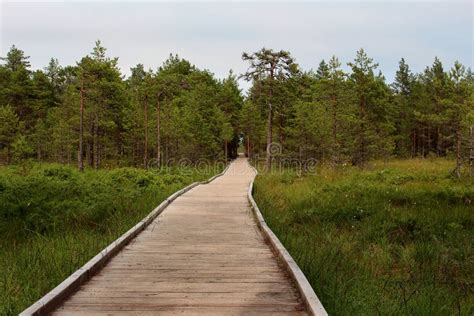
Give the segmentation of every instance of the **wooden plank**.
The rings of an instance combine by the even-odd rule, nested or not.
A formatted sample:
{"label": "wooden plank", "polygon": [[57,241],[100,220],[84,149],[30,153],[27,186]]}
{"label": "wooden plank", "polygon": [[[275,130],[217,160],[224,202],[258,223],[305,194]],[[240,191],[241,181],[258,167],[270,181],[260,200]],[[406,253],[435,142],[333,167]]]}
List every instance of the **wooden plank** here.
{"label": "wooden plank", "polygon": [[[167,279],[172,277],[181,278],[194,278],[198,279],[207,278],[211,279],[228,278],[247,278],[251,277],[260,279],[273,278],[280,278],[284,275],[281,271],[275,270],[268,270],[255,272],[249,269],[247,270],[232,271],[224,270],[218,270],[211,272],[197,270],[185,271],[180,270],[176,271],[162,270],[155,272],[149,269],[143,269],[141,270],[125,270],[128,278],[135,277],[149,277],[152,279]],[[108,276],[109,277],[119,277],[123,278],[124,270],[114,270],[108,269],[97,274],[97,278]]]}
{"label": "wooden plank", "polygon": [[[243,312],[239,310],[227,310],[225,311],[221,309],[217,310],[211,310],[207,309],[205,315],[212,316],[234,316],[238,315],[255,316],[294,316],[307,315],[307,313],[303,311],[289,312],[278,312],[274,311],[270,312],[256,311],[247,310]],[[200,309],[196,308],[191,309],[173,310],[167,311],[162,309],[159,314],[161,316],[174,316],[178,315],[183,316],[202,316],[203,314]],[[86,312],[74,311],[57,311],[54,315],[71,316],[101,316],[110,315],[110,313],[104,312],[90,311]],[[146,316],[156,316],[156,311],[133,311],[133,315]],[[123,315],[130,315],[130,312],[126,311],[114,311],[113,314],[118,316]]]}
{"label": "wooden plank", "polygon": [[295,305],[301,307],[300,303],[296,301],[294,297],[282,295],[282,293],[276,297],[263,297],[255,295],[250,296],[239,296],[237,301],[236,296],[218,297],[210,293],[206,296],[199,296],[189,293],[180,297],[159,297],[153,296],[137,297],[139,296],[132,297],[122,296],[118,297],[102,296],[101,297],[93,296],[80,297],[76,296],[67,301],[63,306],[83,305],[112,304],[118,306],[136,305],[140,304],[162,306],[233,306],[237,307],[241,306],[284,305]]}
{"label": "wooden plank", "polygon": [[109,291],[122,290],[123,288],[132,289],[138,291],[176,292],[226,292],[230,293],[235,292],[267,292],[285,290],[291,293],[297,293],[292,285],[287,282],[273,283],[260,282],[258,281],[250,283],[241,283],[232,282],[232,284],[220,282],[208,283],[210,282],[197,282],[193,283],[185,282],[168,282],[164,283],[152,282],[126,282],[126,279],[112,283],[100,281],[96,281],[92,278],[88,283],[81,287],[81,290],[86,290],[91,291],[100,289]]}
{"label": "wooden plank", "polygon": [[[205,311],[205,315],[212,316],[233,316],[237,315],[256,316],[294,316],[307,315],[307,313],[303,311],[287,312],[280,312],[274,311],[268,312],[247,310],[243,311],[238,309],[226,309],[228,310],[218,309],[213,310],[207,309]],[[196,308],[184,308],[179,310],[161,310],[159,314],[161,316],[174,316],[178,315],[183,316],[202,316],[203,313],[202,309]],[[110,313],[97,311],[89,311],[85,312],[77,311],[69,311],[59,310],[54,313],[54,315],[67,316],[101,316],[110,315]],[[132,315],[145,316],[156,316],[156,311],[140,311],[134,310]],[[113,315],[121,316],[122,315],[130,315],[130,311],[113,311]]]}
{"label": "wooden plank", "polygon": [[[130,298],[134,297],[139,298],[148,298],[148,297],[157,299],[168,298],[189,298],[190,294],[187,292],[157,292],[151,291],[147,292],[143,291],[141,292],[125,290],[117,291],[112,292],[104,291],[78,291],[73,298],[83,298],[96,297],[105,298],[112,297],[116,298],[125,297]],[[298,298],[297,294],[290,295],[286,292],[242,292],[238,293],[232,292],[217,293],[201,292],[192,293],[192,298],[223,299],[225,298],[230,299],[240,298],[251,299],[249,298],[258,299],[279,299]]]}
{"label": "wooden plank", "polygon": [[162,306],[155,304],[146,304],[142,303],[136,304],[129,304],[125,306],[113,304],[98,303],[100,304],[77,304],[79,305],[66,304],[59,308],[59,310],[66,311],[83,311],[88,313],[91,312],[101,311],[115,314],[118,311],[126,311],[135,313],[135,311],[152,311],[161,313],[164,311],[180,311],[193,310],[201,315],[206,315],[213,312],[233,312],[239,315],[247,315],[247,311],[257,312],[276,313],[304,311],[302,305],[242,305],[238,306],[234,305],[208,306],[181,306],[177,305],[167,306]]}

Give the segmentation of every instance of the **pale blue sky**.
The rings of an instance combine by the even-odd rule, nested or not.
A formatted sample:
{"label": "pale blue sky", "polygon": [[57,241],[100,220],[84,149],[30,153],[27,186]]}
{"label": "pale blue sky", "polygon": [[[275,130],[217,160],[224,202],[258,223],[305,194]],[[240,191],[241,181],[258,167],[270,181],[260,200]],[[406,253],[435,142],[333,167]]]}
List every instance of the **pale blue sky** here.
{"label": "pale blue sky", "polygon": [[59,59],[62,65],[74,64],[83,56],[90,52],[96,39],[100,39],[108,50],[109,55],[119,57],[119,65],[125,74],[129,74],[129,68],[141,62],[147,67],[156,68],[172,53],[176,53],[202,68],[208,69],[219,77],[225,77],[231,67],[237,74],[245,71],[247,65],[240,59],[243,51],[255,51],[263,47],[289,50],[303,69],[316,68],[322,58],[328,59],[333,53],[345,64],[353,58],[357,49],[362,47],[380,64],[380,68],[390,83],[396,70],[399,59],[403,56],[415,72],[422,71],[437,55],[448,68],[457,60],[469,67],[473,67],[473,4],[469,1],[391,1],[364,1],[326,2],[322,1],[302,2],[234,2],[132,2],[105,1],[99,2],[1,2],[1,56],[5,55],[11,45],[15,44],[29,55],[33,68],[43,68],[52,56]]}

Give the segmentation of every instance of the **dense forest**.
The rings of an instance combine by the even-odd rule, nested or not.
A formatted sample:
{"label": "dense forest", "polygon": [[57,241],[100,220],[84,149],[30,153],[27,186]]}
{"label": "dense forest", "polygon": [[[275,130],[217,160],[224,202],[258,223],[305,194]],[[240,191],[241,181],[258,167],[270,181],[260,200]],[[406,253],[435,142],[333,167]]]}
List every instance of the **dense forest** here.
{"label": "dense forest", "polygon": [[131,69],[131,75],[125,79],[117,66],[118,59],[107,57],[105,48],[98,41],[91,54],[83,58],[74,66],[61,67],[56,59],[52,59],[46,69],[31,71],[27,56],[19,49],[12,47],[0,69],[1,131],[2,161],[7,163],[26,158],[34,158],[38,160],[71,163],[77,160],[80,166],[84,164],[96,168],[118,165],[148,165],[150,159],[167,160],[178,157],[193,160],[203,157],[210,159],[223,159],[225,143],[236,143],[237,128],[235,116],[243,102],[235,76],[230,73],[228,79],[218,80],[210,73],[198,69],[187,61],[171,55],[157,71],[147,70],[140,64]]}
{"label": "dense forest", "polygon": [[[238,75],[231,72],[226,79],[220,80],[207,70],[202,70],[174,54],[156,70],[147,70],[140,64],[131,69],[131,76],[125,77],[117,66],[118,58],[110,58],[99,40],[91,53],[72,66],[61,66],[54,57],[43,70],[32,70],[27,55],[15,46],[11,47],[0,68],[0,158],[3,165],[30,159],[52,162],[77,163],[79,167],[148,166],[170,161],[207,159],[216,160],[236,157],[239,144],[244,144],[247,156],[267,158],[267,167],[271,164],[272,158],[285,157],[304,159],[313,158],[336,165],[346,163],[363,166],[371,159],[402,157],[450,156],[458,160],[452,171],[460,175],[462,162],[468,162],[474,122],[474,76],[471,70],[457,62],[448,69],[437,59],[421,73],[415,75],[402,57],[393,83],[388,84],[375,61],[361,48],[348,64],[350,71],[346,73],[337,57],[321,61],[315,70],[303,71],[288,52],[265,49],[241,56],[250,68],[240,78],[250,81],[252,85],[246,96],[238,87]],[[270,144],[278,143],[278,151],[272,153]]]}

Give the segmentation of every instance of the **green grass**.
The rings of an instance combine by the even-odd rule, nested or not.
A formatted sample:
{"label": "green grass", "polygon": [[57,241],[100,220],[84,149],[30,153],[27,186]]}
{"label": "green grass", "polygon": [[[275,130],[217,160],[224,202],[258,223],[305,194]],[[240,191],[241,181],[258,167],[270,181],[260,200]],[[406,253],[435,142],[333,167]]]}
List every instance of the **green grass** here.
{"label": "green grass", "polygon": [[254,194],[267,222],[301,267],[330,315],[470,315],[474,314],[474,181],[467,179],[458,180],[449,176],[454,162],[445,160],[406,160],[383,163],[374,163],[368,170],[362,171],[348,166],[337,170],[321,167],[317,175],[300,176],[291,172],[276,174],[262,174],[257,177]]}
{"label": "green grass", "polygon": [[87,171],[80,173],[71,167],[53,164],[35,164],[27,167],[23,166],[0,167],[0,315],[12,315],[17,314],[44,295],[110,243],[138,222],[171,193],[195,181],[207,179],[211,176],[210,170],[176,169],[159,172],[130,168],[96,171]]}

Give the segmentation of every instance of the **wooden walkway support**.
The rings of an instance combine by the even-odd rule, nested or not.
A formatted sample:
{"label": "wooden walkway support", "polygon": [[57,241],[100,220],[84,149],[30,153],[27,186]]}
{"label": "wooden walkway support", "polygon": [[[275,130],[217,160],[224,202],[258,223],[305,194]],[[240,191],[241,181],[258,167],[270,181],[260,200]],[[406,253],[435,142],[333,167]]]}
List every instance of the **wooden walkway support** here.
{"label": "wooden walkway support", "polygon": [[288,267],[287,259],[269,238],[277,238],[266,235],[249,206],[248,191],[256,174],[245,159],[240,158],[233,162],[225,173],[208,184],[196,186],[177,198],[136,237],[110,260],[105,266],[88,281],[78,286],[77,291],[66,297],[54,311],[52,315],[123,315],[127,314],[156,315],[286,315],[326,314],[321,305],[320,312],[314,312],[308,302],[308,294],[303,291],[298,279]]}

